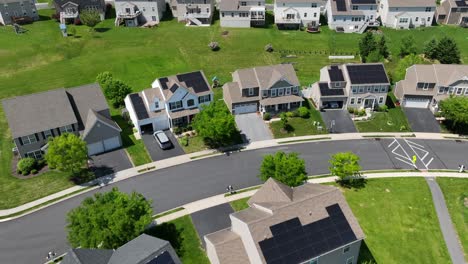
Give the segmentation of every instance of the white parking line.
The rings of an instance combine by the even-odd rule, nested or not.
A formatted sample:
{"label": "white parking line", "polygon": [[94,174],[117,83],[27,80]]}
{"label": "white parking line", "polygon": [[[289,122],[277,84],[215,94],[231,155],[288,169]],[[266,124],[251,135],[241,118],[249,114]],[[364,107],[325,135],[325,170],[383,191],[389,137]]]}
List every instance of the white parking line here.
{"label": "white parking line", "polygon": [[409,140],[403,139],[407,142],[408,144],[408,142],[421,148],[423,148],[425,147],[421,145]]}

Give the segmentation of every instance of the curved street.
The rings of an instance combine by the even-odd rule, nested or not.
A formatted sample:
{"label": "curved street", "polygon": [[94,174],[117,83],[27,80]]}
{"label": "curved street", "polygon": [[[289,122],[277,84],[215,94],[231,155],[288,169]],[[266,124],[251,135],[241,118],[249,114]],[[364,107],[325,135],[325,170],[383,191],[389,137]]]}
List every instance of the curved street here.
{"label": "curved street", "polygon": [[121,190],[126,192],[137,191],[153,201],[153,206],[155,213],[177,207],[190,202],[225,192],[225,186],[232,185],[237,189],[259,184],[257,174],[263,156],[277,151],[298,152],[306,162],[307,171],[311,175],[323,174],[328,173],[328,162],[330,155],[337,152],[352,151],[361,157],[361,164],[364,170],[391,169],[409,169],[413,167],[411,160],[413,156],[417,156],[416,168],[421,169],[457,169],[459,164],[467,165],[468,149],[468,142],[451,140],[421,140],[409,138],[403,139],[386,138],[378,140],[371,139],[357,140],[316,142],[282,146],[234,153],[228,156],[220,156],[198,160],[177,166],[152,172],[113,184],[104,188],[83,194],[17,219],[0,224],[0,263],[44,263],[47,252],[53,250],[60,255],[68,249],[66,240],[65,223],[65,215],[71,209],[77,206],[86,197],[90,196],[97,191],[106,191],[113,187],[117,187]]}

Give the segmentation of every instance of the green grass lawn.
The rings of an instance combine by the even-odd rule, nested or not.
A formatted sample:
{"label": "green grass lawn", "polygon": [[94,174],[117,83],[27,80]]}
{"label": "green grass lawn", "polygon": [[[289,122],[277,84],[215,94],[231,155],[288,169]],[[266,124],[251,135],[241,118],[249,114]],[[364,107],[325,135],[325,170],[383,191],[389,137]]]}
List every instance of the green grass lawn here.
{"label": "green grass lawn", "polygon": [[[293,117],[288,119],[289,124],[291,129],[286,133],[282,131],[281,121],[275,121],[270,124],[270,128],[275,139],[276,138],[282,138],[300,136],[310,135],[325,134],[327,133],[325,125],[321,117],[320,112],[313,108],[310,108],[310,118]],[[313,125],[314,121],[319,122],[323,128],[322,131],[318,131],[316,126]]]}
{"label": "green grass lawn", "polygon": [[407,132],[411,131],[408,121],[404,113],[399,107],[388,109],[388,112],[375,112],[370,120],[366,121],[355,121],[356,126],[360,132]]}
{"label": "green grass lawn", "polygon": [[249,207],[247,203],[247,202],[250,198],[251,197],[248,197],[244,198],[230,202],[231,207],[235,210],[233,211],[240,211]]}
{"label": "green grass lawn", "polygon": [[468,208],[466,200],[468,200],[468,179],[454,178],[437,178],[437,181],[443,192],[447,206],[456,229],[462,245],[464,249],[465,258],[468,262]]}
{"label": "green grass lawn", "polygon": [[180,145],[183,149],[186,154],[192,153],[200,151],[207,149],[207,147],[204,142],[202,138],[199,136],[191,136],[188,141],[188,145],[186,146],[183,144],[182,143],[180,137],[178,140]]}

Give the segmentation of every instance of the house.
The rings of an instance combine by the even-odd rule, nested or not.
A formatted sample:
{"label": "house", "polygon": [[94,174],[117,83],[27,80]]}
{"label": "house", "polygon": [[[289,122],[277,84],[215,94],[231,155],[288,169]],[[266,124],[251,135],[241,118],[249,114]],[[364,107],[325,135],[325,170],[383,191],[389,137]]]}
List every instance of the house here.
{"label": "house", "polygon": [[439,6],[437,6],[436,12],[435,16],[437,20],[437,23],[446,24],[459,25],[464,27],[468,27],[468,1],[464,0],[443,0]]}
{"label": "house", "polygon": [[215,0],[170,0],[170,4],[172,11],[173,16],[177,18],[179,22],[185,22],[187,26],[209,26],[211,25],[214,9]]}
{"label": "house", "polygon": [[157,79],[152,83],[152,88],[144,90],[142,92],[130,94],[125,98],[125,106],[129,113],[130,118],[139,133],[150,132],[188,125],[193,119],[196,114],[200,112],[201,107],[210,103],[213,101],[213,92],[202,70],[195,72],[185,73]]}
{"label": "house", "polygon": [[59,17],[61,23],[70,22],[76,22],[79,18],[79,14],[84,10],[94,10],[99,11],[100,19],[104,21],[106,10],[105,0],[54,0],[54,4],[56,13]]}
{"label": "house", "polygon": [[312,89],[311,98],[320,109],[335,108],[343,109],[350,108],[360,109],[367,108],[375,109],[379,106],[385,105],[387,94],[390,88],[390,83],[383,64],[381,63],[368,63],[364,64],[352,64],[334,65],[325,67],[320,70],[320,81],[313,84]]}
{"label": "house", "polygon": [[265,0],[221,0],[219,4],[220,14],[220,19],[221,27],[240,27],[247,28],[253,26],[265,26],[265,17],[266,13],[265,8]]}
{"label": "house", "polygon": [[127,243],[115,250],[109,249],[95,249],[75,248],[69,250],[60,263],[63,264],[151,264],[181,264],[180,260],[169,242],[155,237],[143,234]]}
{"label": "house", "polygon": [[304,100],[301,95],[300,91],[301,87],[292,64],[280,64],[278,65],[257,67],[237,70],[232,74],[233,82],[226,83],[223,87],[223,97],[226,104],[233,114],[239,114],[257,112],[273,112],[287,111],[301,106]]}
{"label": "house", "polygon": [[64,133],[72,133],[80,136],[87,144],[89,156],[112,150],[122,146],[122,141],[120,135],[121,129],[111,118],[108,105],[98,83],[67,89],[59,89],[2,100],[3,106],[17,151],[21,158],[27,157],[42,158],[47,148],[48,138],[59,136]]}
{"label": "house", "polygon": [[379,6],[378,13],[384,26],[399,29],[406,29],[422,27],[431,26],[436,8],[436,3],[432,0],[381,0]]}
{"label": "house", "polygon": [[15,23],[27,22],[34,21],[38,20],[39,18],[35,4],[35,0],[24,1],[20,0],[0,0],[0,25],[7,25]]}
{"label": "house", "polygon": [[369,27],[377,27],[381,24],[377,20],[377,0],[329,0],[326,9],[329,28],[338,31],[336,32],[353,33],[362,33]]}
{"label": "house", "polygon": [[319,26],[320,14],[323,13],[325,7],[326,1],[322,0],[275,0],[274,5],[274,11],[275,23],[279,29],[297,29],[304,26]]}
{"label": "house", "polygon": [[291,264],[308,263],[338,263],[353,264],[357,263],[361,243],[364,238],[364,234],[340,190],[336,187],[307,183],[299,187],[291,188],[271,178],[248,200],[249,208],[230,214],[231,227],[209,234],[204,237],[208,257],[212,264],[235,264],[287,263]]}
{"label": "house", "polygon": [[403,107],[414,108],[428,108],[433,112],[439,111],[439,102],[451,96],[468,96],[468,65],[442,64],[434,64],[432,65],[414,65],[408,68],[404,79],[396,83],[394,94],[400,102]]}
{"label": "house", "polygon": [[159,24],[160,20],[161,20],[166,9],[166,5],[165,0],[155,0],[151,1],[145,0],[115,0],[115,4],[116,16],[115,25],[118,26],[123,23],[126,27],[135,27],[139,25],[150,24]]}

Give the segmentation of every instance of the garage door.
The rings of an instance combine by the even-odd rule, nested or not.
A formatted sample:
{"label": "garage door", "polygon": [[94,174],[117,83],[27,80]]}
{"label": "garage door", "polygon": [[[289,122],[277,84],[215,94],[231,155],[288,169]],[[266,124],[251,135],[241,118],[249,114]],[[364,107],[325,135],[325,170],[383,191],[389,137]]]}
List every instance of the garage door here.
{"label": "garage door", "polygon": [[106,151],[115,149],[120,147],[121,146],[120,141],[118,136],[111,138],[103,141],[104,145],[104,150]]}
{"label": "garage door", "polygon": [[427,108],[429,104],[430,100],[431,99],[423,98],[405,98],[403,107],[414,108]]}
{"label": "garage door", "polygon": [[104,152],[104,146],[102,141],[100,141],[95,143],[89,144],[88,145],[88,155],[94,155],[99,153]]}
{"label": "garage door", "polygon": [[167,119],[161,119],[163,120],[159,120],[155,121],[155,126],[156,130],[165,130],[169,129],[169,123]]}
{"label": "garage door", "polygon": [[257,104],[255,103],[251,104],[246,104],[236,105],[234,108],[234,113],[237,114],[249,113],[256,112],[257,110]]}

